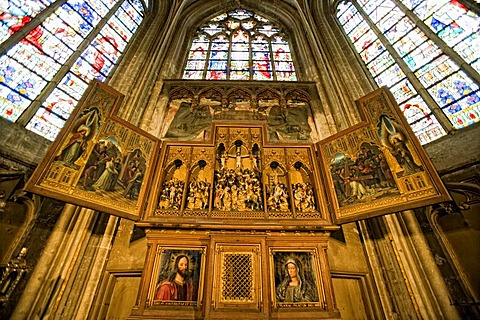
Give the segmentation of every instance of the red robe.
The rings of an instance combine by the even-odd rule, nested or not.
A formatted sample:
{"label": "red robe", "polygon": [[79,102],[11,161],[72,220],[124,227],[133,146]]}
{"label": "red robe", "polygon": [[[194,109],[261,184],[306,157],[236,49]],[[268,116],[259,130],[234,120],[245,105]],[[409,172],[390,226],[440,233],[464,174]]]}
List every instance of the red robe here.
{"label": "red robe", "polygon": [[[178,301],[178,292],[177,288],[174,284],[174,283],[167,280],[163,280],[157,287],[157,289],[154,300],[169,300]],[[193,284],[190,280],[186,282],[187,296],[187,301],[192,301],[193,299]]]}

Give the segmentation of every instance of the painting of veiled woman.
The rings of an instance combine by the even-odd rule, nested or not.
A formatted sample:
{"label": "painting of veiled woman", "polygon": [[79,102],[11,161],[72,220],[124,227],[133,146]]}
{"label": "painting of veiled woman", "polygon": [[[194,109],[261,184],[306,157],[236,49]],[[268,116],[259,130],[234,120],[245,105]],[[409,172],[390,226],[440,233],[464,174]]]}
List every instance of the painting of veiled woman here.
{"label": "painting of veiled woman", "polygon": [[105,169],[99,178],[92,186],[93,188],[97,190],[101,189],[107,191],[115,191],[115,185],[117,181],[119,172],[117,165],[118,161],[114,162],[113,157],[110,157],[107,161],[105,165]]}
{"label": "painting of veiled woman", "polygon": [[65,165],[72,165],[80,157],[84,150],[86,146],[86,137],[89,131],[88,127],[84,126],[80,126],[76,132],[71,136],[66,146],[62,151],[60,155],[56,160],[63,161]]}
{"label": "painting of veiled woman", "polygon": [[304,303],[319,302],[319,298],[318,291],[315,280],[315,276],[312,264],[312,256],[307,252],[297,252],[293,253],[281,252],[276,252],[274,256],[275,272],[275,294],[277,303]]}

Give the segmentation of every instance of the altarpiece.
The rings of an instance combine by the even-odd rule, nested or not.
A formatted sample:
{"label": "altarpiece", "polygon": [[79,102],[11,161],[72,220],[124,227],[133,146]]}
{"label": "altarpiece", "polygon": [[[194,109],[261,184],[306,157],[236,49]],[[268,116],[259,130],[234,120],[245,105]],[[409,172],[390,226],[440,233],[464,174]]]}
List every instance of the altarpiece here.
{"label": "altarpiece", "polygon": [[313,110],[320,110],[321,103],[313,83],[256,83],[195,81],[195,86],[187,81],[166,81],[163,90],[165,104],[162,109],[159,138],[132,126],[114,115],[122,99],[119,93],[97,82],[93,84],[30,181],[27,190],[134,220],[146,231],[148,250],[136,305],[131,314],[131,318],[222,318],[241,313],[242,318],[289,318],[300,315],[304,318],[338,318],[326,253],[330,233],[340,227],[336,224],[448,200],[449,196],[387,90],[380,89],[357,101],[364,122],[329,137],[320,137]]}

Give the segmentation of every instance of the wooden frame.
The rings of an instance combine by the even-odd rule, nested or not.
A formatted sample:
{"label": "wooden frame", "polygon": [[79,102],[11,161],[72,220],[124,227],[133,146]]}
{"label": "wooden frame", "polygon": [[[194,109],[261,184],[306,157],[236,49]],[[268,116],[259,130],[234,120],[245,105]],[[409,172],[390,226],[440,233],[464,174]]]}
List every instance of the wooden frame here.
{"label": "wooden frame", "polygon": [[[309,248],[295,249],[291,247],[270,247],[269,255],[271,292],[271,297],[274,309],[285,308],[312,307],[316,307],[325,308],[325,298],[323,295],[323,285],[318,258],[318,252],[316,247]],[[295,286],[291,284],[295,278],[299,281]]]}
{"label": "wooden frame", "polygon": [[[213,307],[212,311],[219,312],[225,311],[232,308],[241,309],[251,312],[261,312],[262,308],[261,301],[263,300],[262,289],[262,268],[261,245],[257,243],[245,244],[234,244],[217,242],[215,245],[214,257],[213,294],[212,292]],[[233,282],[238,280],[238,284]]]}
{"label": "wooden frame", "polygon": [[52,198],[134,220],[139,220],[144,206],[144,200],[159,147],[158,139],[113,115],[123,99],[123,95],[106,85],[94,80],[90,85],[64,127],[33,174],[26,187],[28,191]]}
{"label": "wooden frame", "polygon": [[448,193],[431,162],[415,136],[388,89],[382,87],[357,101],[364,122],[319,142],[320,160],[322,167],[331,169],[323,171],[325,183],[329,187],[327,191],[331,200],[334,218],[337,223],[344,223],[450,200]]}
{"label": "wooden frame", "polygon": [[[205,270],[206,246],[194,246],[190,247],[182,246],[167,246],[157,245],[150,282],[148,289],[147,299],[153,305],[178,306],[198,306],[202,300],[203,287]],[[173,300],[178,298],[170,291],[172,287],[172,281],[168,278],[177,271],[177,267],[185,260],[187,263],[187,274],[190,278],[188,283],[187,292],[188,299]]]}
{"label": "wooden frame", "polygon": [[[129,318],[170,319],[184,318],[195,319],[225,319],[229,318],[256,319],[285,319],[300,318],[309,319],[338,318],[339,314],[334,308],[334,301],[326,252],[330,235],[329,232],[307,232],[216,230],[203,231],[184,229],[177,230],[152,228],[146,230],[147,244],[147,252],[136,304]],[[202,263],[198,288],[203,291],[196,301],[173,301],[156,299],[158,285],[164,277],[160,275],[165,258],[174,266],[175,256],[196,250],[202,253]],[[318,298],[315,302],[275,303],[275,261],[280,265],[289,257],[299,258],[302,263],[308,262],[308,270],[314,278],[314,289]],[[171,267],[162,269],[171,270]]]}

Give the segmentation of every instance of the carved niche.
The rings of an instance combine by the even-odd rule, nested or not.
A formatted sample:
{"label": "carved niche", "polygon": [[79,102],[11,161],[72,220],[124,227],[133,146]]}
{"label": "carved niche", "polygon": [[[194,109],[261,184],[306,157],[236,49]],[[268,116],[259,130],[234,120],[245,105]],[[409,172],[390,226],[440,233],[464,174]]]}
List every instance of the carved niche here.
{"label": "carved niche", "polygon": [[234,227],[240,225],[247,225],[261,221],[266,226],[275,228],[284,225],[303,227],[309,226],[313,228],[331,224],[327,207],[320,180],[314,150],[312,144],[268,144],[265,138],[267,134],[264,126],[240,124],[215,124],[212,129],[214,141],[207,143],[200,143],[167,141],[163,143],[161,156],[155,172],[159,173],[154,181],[146,216],[141,223],[184,224],[195,223],[196,225],[209,224]]}

